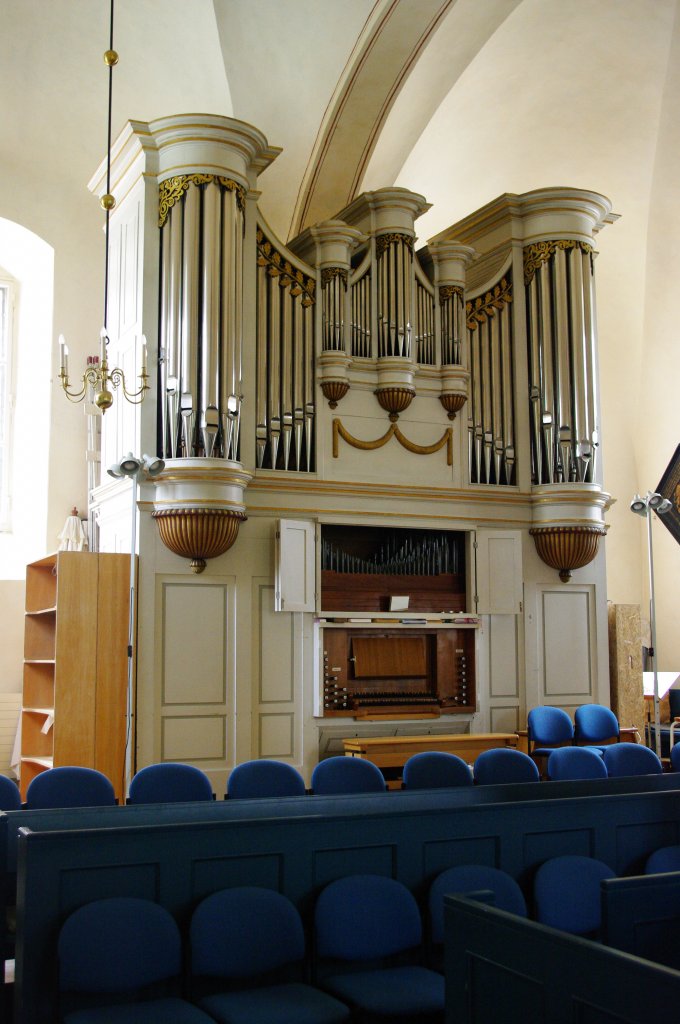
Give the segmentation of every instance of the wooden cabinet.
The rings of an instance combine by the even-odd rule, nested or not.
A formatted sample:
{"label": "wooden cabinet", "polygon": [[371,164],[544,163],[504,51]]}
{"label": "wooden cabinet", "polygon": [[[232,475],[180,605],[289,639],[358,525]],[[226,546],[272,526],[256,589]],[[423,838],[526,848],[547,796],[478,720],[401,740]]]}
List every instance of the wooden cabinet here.
{"label": "wooden cabinet", "polygon": [[123,796],[126,731],[130,555],[61,552],[27,565],[20,788],[23,797],[32,778],[53,765],[80,765],[98,769],[109,777],[120,800]]}

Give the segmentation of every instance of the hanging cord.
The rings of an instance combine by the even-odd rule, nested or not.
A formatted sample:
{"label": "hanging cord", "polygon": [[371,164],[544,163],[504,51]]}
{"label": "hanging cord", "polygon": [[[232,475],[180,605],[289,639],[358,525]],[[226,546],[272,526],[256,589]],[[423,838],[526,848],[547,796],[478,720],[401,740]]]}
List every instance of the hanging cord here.
{"label": "hanging cord", "polygon": [[104,55],[104,60],[108,67],[109,74],[108,89],[107,141],[106,193],[100,201],[105,211],[105,270],[104,293],[104,311],[103,324],[106,341],[108,345],[108,295],[109,273],[109,227],[110,213],[115,205],[115,200],[111,192],[111,151],[112,117],[113,69],[118,61],[118,54],[113,48],[114,4],[114,0],[111,0],[110,9],[110,21],[109,48]]}

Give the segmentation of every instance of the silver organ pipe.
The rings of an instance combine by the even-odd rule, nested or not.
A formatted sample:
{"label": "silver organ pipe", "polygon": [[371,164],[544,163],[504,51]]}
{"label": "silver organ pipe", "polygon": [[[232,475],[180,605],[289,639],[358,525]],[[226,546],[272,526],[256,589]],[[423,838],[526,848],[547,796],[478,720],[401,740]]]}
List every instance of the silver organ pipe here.
{"label": "silver organ pipe", "polygon": [[471,391],[468,410],[468,448],[471,483],[505,485],[513,484],[516,459],[515,442],[513,384],[515,373],[511,307],[511,285],[507,276],[479,296],[466,304],[467,322],[467,340],[471,379]]}
{"label": "silver organ pipe", "polygon": [[[314,280],[311,268],[301,269],[304,265],[282,247],[277,248],[261,225],[257,233],[257,328],[256,445],[257,466],[268,469],[313,471],[314,379]],[[339,335],[335,327],[344,323],[344,286],[341,280],[322,292],[322,345],[338,346]]]}
{"label": "silver organ pipe", "polygon": [[200,406],[202,445],[207,457],[213,457],[219,428],[219,407],[220,283],[219,186],[213,182],[206,185],[203,192],[202,258],[201,265],[202,287],[201,291]]}
{"label": "silver organ pipe", "polygon": [[197,174],[178,179],[178,191],[161,225],[161,287],[160,300],[161,396],[159,422],[162,455],[170,458],[204,456],[237,460],[241,360],[244,203],[245,190],[233,180],[209,174]]}
{"label": "silver organ pipe", "polygon": [[410,235],[398,234],[378,235],[376,247],[378,288],[377,293],[377,306],[379,329],[378,357],[400,357],[411,359],[412,305],[412,278],[413,240]]}
{"label": "silver organ pipe", "polygon": [[594,321],[591,246],[580,241],[560,240],[531,246],[525,248],[525,279],[529,345],[530,395],[532,426],[532,471],[534,483],[592,482],[594,478],[594,457],[598,441],[595,419],[595,396]]}
{"label": "silver organ pipe", "polygon": [[416,346],[415,356],[418,363],[424,365],[436,365],[435,340],[434,288],[420,279],[420,273],[416,272],[415,290],[416,296],[415,330]]}
{"label": "silver organ pipe", "polygon": [[184,222],[182,268],[182,323],[181,346],[180,403],[182,448],[184,457],[194,455],[194,431],[196,418],[198,371],[198,322],[199,262],[199,236],[200,192],[198,188],[188,188],[184,203]]}
{"label": "silver organ pipe", "polygon": [[267,400],[268,366],[268,345],[269,325],[268,318],[269,302],[269,288],[270,278],[267,272],[267,264],[258,262],[256,281],[257,307],[257,336],[256,349],[257,380],[256,391],[257,421],[256,426],[256,462],[259,469],[264,465],[268,439]]}
{"label": "silver organ pipe", "polygon": [[351,284],[350,290],[351,300],[351,357],[366,358],[372,357],[371,334],[371,275],[370,270],[360,271],[361,276]]}
{"label": "silver organ pipe", "polygon": [[293,312],[292,305],[294,300],[289,291],[290,280],[283,276],[279,278],[280,292],[280,363],[281,385],[282,431],[283,439],[283,465],[286,469],[291,468],[289,464],[291,449],[293,422],[293,404],[294,400],[292,388],[293,376],[293,351],[292,316]]}

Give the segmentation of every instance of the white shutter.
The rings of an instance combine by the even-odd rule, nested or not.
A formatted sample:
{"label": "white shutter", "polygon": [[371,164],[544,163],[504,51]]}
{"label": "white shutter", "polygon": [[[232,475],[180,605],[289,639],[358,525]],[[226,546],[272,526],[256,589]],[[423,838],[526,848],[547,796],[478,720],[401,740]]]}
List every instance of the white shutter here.
{"label": "white shutter", "polygon": [[290,612],[313,612],[315,608],[315,524],[309,521],[279,520],[277,529],[275,610]]}

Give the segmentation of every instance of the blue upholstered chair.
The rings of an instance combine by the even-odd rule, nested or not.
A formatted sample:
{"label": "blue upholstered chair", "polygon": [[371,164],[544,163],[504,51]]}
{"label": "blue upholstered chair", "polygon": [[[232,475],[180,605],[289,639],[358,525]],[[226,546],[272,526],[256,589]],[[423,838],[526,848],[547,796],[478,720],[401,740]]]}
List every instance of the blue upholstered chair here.
{"label": "blue upholstered chair", "polygon": [[75,766],[59,766],[42,772],[31,781],[26,792],[26,805],[27,809],[103,806],[116,805],[116,798],[112,783],[103,773],[91,768]]}
{"label": "blue upholstered chair", "polygon": [[560,781],[594,779],[607,777],[607,771],[602,757],[595,749],[587,747],[561,747],[552,751],[547,762],[547,775],[550,780]]}
{"label": "blue upholstered chair", "polygon": [[303,927],[298,911],[288,899],[274,890],[255,887],[236,887],[215,892],[200,903],[193,914],[190,926],[192,997],[219,1024],[335,1024],[348,1020],[349,1009],[333,997],[305,983],[305,941]]}
{"label": "blue upholstered chair", "polygon": [[529,711],[527,718],[528,752],[531,757],[540,762],[539,771],[544,767],[546,760],[554,748],[566,745],[572,745],[574,736],[574,726],[569,716],[563,709],[550,706],[538,706]]}
{"label": "blue upholstered chair", "polygon": [[680,771],[680,738],[679,741],[673,745],[670,751],[670,756],[671,766],[674,771]]}
{"label": "blue upholstered chair", "polygon": [[445,870],[436,877],[430,888],[428,902],[430,929],[431,959],[433,965],[438,971],[443,968],[444,921],[444,897],[448,894],[467,894],[482,891],[492,891],[494,898],[493,905],[500,909],[524,917],[528,916],[525,898],[518,884],[512,876],[499,869],[483,865],[468,864],[455,866]]}
{"label": "blue upholstered chair", "polygon": [[456,755],[451,753],[436,751],[425,751],[412,755],[406,762],[403,769],[402,788],[407,789],[422,789],[455,787],[472,785],[473,781],[471,770],[464,760]]}
{"label": "blue upholstered chair", "polygon": [[680,871],[680,845],[673,845],[660,848],[651,853],[647,859],[645,866],[645,874],[650,874]]}
{"label": "blue upholstered chair", "polygon": [[535,917],[541,923],[576,935],[598,937],[601,925],[601,880],[616,877],[615,873],[607,864],[597,859],[583,856],[567,855],[553,858],[543,863],[536,872],[534,884]]}
{"label": "blue upholstered chair", "polygon": [[591,703],[583,705],[577,708],[574,715],[574,740],[577,745],[585,745],[597,747],[602,751],[610,742],[619,740],[620,734],[619,722],[614,713],[606,706]]}
{"label": "blue upholstered chair", "polygon": [[62,926],[58,940],[58,960],[60,1003],[60,1020],[65,1024],[203,1024],[211,1024],[211,1018],[197,1008],[179,997],[182,961],[180,932],[174,919],[162,906],[147,900],[129,897],[113,897],[85,904],[70,915]]}
{"label": "blue upholstered chair", "polygon": [[662,774],[663,769],[660,759],[653,750],[641,744],[622,742],[604,748],[603,758],[609,777],[615,777]]}
{"label": "blue upholstered chair", "polygon": [[386,792],[385,779],[378,767],[368,760],[340,755],[325,759],[317,764],[312,772],[311,789],[313,794],[326,795],[379,792]]}
{"label": "blue upholstered chair", "polygon": [[535,762],[526,754],[521,751],[508,747],[501,747],[484,751],[478,755],[473,766],[474,783],[480,785],[518,783],[539,781],[540,775]]}
{"label": "blue upholstered chair", "polygon": [[21,809],[21,800],[19,788],[13,780],[6,776],[0,774],[0,810],[5,811]]}
{"label": "blue upholstered chair", "polygon": [[130,784],[128,800],[129,804],[205,801],[214,799],[212,785],[205,773],[195,766],[181,763],[166,762],[146,766],[136,773]]}
{"label": "blue upholstered chair", "polygon": [[383,876],[363,874],[340,878],[326,886],[318,898],[314,915],[317,981],[321,986],[350,1007],[358,1020],[402,1021],[444,1021],[444,979],[440,974],[422,966],[422,927],[419,909],[411,892],[398,881]]}
{"label": "blue upholstered chair", "polygon": [[306,791],[304,779],[292,765],[274,760],[260,759],[241,763],[234,768],[228,780],[227,798],[245,798],[299,796],[304,795]]}

